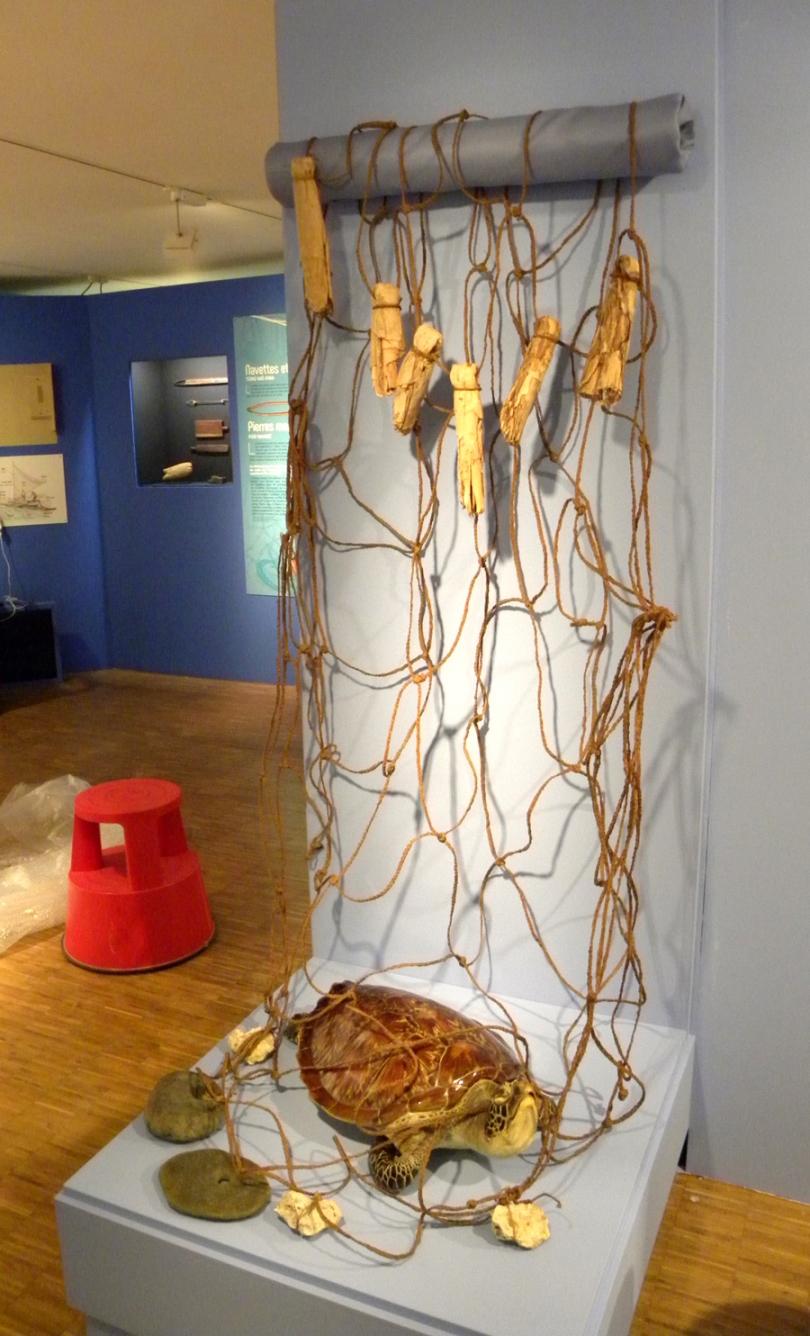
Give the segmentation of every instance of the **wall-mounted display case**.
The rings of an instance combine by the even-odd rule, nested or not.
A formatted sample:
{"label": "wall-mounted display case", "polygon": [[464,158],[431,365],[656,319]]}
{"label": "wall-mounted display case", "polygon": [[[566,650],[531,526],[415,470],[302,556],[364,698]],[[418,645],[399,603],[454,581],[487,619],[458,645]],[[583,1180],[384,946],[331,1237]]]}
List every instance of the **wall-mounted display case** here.
{"label": "wall-mounted display case", "polygon": [[226,356],[217,356],[136,361],[131,363],[131,399],[136,471],[139,485],[193,483],[230,483],[233,479],[231,451],[228,372]]}

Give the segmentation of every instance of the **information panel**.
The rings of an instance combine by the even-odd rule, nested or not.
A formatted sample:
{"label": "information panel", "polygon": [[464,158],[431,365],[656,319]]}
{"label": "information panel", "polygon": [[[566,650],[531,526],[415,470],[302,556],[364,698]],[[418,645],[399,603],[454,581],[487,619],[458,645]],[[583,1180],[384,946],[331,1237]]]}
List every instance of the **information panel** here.
{"label": "information panel", "polygon": [[234,320],[237,413],[247,593],[277,595],[280,539],[285,527],[287,454],[289,438],[288,417],[288,375],[286,315],[237,316]]}

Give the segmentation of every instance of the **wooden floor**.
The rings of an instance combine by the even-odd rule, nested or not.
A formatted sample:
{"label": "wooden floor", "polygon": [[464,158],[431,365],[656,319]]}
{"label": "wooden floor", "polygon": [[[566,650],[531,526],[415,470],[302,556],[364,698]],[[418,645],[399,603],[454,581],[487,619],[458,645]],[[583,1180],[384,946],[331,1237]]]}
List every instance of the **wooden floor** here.
{"label": "wooden floor", "polygon": [[[264,995],[273,971],[270,907],[258,815],[258,778],[274,697],[273,688],[109,671],[71,679],[56,689],[0,691],[0,799],[19,781],[34,783],[69,772],[95,783],[124,775],[150,774],[175,778],[184,788],[184,815],[190,841],[200,854],[218,933],[213,945],[198,957],[168,971],[113,977],[77,969],[62,956],[58,929],[22,941],[0,959],[0,1336],[73,1336],[84,1331],[83,1320],[64,1301],[52,1197],[67,1178],[140,1111],[150,1087],[168,1069],[191,1064]],[[675,1333],[711,1336],[772,1336],[810,1331],[810,1207],[681,1174],[675,1182],[633,1326],[633,1336]],[[291,815],[303,847],[303,824],[298,807]],[[297,874],[297,895],[303,896],[303,874]]]}

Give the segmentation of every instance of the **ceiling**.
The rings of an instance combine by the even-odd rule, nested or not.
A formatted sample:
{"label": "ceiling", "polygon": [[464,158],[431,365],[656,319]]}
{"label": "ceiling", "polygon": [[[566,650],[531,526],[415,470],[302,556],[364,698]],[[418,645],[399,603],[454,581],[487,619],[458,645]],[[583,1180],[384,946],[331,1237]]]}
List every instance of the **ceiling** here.
{"label": "ceiling", "polygon": [[[0,0],[4,70],[0,83],[0,285],[8,289],[78,291],[152,283],[278,270],[281,252],[280,208],[267,192],[262,161],[278,130],[273,0]],[[203,208],[171,203],[171,186],[207,197]],[[167,249],[165,243],[177,231],[178,209],[181,234],[197,233],[193,249]]]}

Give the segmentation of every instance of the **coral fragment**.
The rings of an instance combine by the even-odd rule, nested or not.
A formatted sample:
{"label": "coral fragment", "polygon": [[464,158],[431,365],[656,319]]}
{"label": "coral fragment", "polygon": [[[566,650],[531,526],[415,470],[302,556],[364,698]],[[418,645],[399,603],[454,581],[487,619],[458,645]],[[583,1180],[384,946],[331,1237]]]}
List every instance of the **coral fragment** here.
{"label": "coral fragment", "polygon": [[333,1200],[291,1189],[284,1193],[275,1211],[291,1229],[307,1237],[315,1236],[326,1229],[339,1226],[343,1218],[341,1209],[337,1202]]}
{"label": "coral fragment", "polygon": [[529,1202],[517,1202],[498,1205],[491,1213],[493,1229],[497,1237],[503,1241],[516,1243],[520,1246],[528,1249],[537,1247],[550,1237],[550,1228],[548,1218],[544,1210],[535,1203]]}

